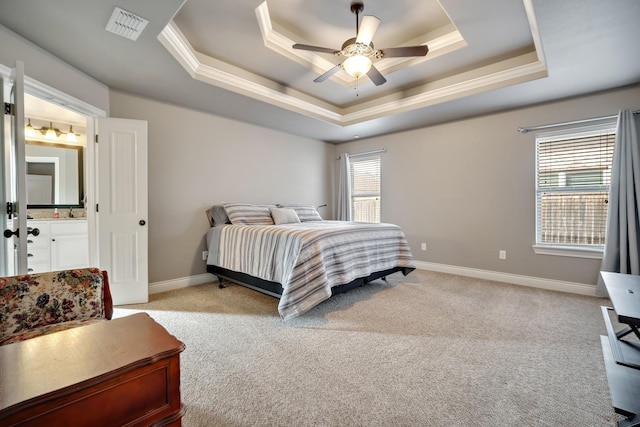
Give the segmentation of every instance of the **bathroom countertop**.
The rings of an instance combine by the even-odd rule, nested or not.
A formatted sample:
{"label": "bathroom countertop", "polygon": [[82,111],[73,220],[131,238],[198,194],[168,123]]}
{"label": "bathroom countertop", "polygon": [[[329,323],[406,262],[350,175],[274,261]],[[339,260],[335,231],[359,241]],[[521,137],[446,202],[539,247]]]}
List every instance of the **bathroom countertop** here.
{"label": "bathroom countertop", "polygon": [[32,217],[34,218],[29,218],[28,221],[59,221],[80,220],[85,220],[88,218],[84,217],[72,217],[74,218],[68,217],[62,217],[58,218],[48,217]]}

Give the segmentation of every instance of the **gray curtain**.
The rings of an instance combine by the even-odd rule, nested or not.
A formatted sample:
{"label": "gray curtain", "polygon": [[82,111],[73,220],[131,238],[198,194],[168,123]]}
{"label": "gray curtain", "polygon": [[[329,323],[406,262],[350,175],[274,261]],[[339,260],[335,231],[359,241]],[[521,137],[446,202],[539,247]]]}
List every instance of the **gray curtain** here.
{"label": "gray curtain", "polygon": [[[618,119],[611,178],[604,254],[601,267],[603,271],[640,275],[640,222],[639,211],[640,189],[640,141],[637,136],[640,128],[640,117],[629,110],[621,110]],[[599,276],[596,291],[598,295],[607,296],[606,290]]]}
{"label": "gray curtain", "polygon": [[344,221],[352,221],[351,202],[351,187],[350,166],[349,155],[345,153],[339,159],[338,199],[337,202],[337,212],[336,219]]}

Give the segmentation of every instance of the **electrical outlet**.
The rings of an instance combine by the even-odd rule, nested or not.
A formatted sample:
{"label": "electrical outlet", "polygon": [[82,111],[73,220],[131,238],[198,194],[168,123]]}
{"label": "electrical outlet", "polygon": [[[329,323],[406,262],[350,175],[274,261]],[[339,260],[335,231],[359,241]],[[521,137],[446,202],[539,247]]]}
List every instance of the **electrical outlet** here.
{"label": "electrical outlet", "polygon": [[504,260],[506,260],[506,251],[504,250],[500,250],[499,253],[499,259]]}
{"label": "electrical outlet", "polygon": [[422,251],[426,251],[427,249],[426,243],[421,243],[421,249]]}
{"label": "electrical outlet", "polygon": [[208,258],[208,251],[203,251],[202,254],[202,258],[205,262]]}

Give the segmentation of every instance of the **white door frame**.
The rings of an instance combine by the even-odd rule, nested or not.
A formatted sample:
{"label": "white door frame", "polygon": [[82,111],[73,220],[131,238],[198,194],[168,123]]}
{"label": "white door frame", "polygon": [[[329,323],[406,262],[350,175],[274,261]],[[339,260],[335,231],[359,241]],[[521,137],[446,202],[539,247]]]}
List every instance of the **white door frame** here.
{"label": "white door frame", "polygon": [[26,148],[24,134],[24,64],[20,61],[16,61],[15,66],[12,72],[10,97],[13,110],[11,123],[11,145],[13,149],[14,158],[12,164],[15,168],[12,178],[14,179],[13,188],[13,200],[16,204],[18,216],[14,221],[14,232],[21,232],[13,238],[17,245],[17,261],[15,266],[17,274],[28,274],[27,243],[27,228],[26,211],[27,204],[26,197],[26,163],[25,158]]}
{"label": "white door frame", "polygon": [[[9,153],[7,152],[5,139],[9,136],[5,132],[5,121],[4,106],[5,100],[4,96],[5,90],[5,80],[4,76],[0,74],[0,99],[2,102],[2,113],[0,117],[0,174],[5,175],[5,170],[8,166],[7,158]],[[9,254],[13,254],[12,247],[8,239],[0,238],[1,242],[0,245],[0,272],[4,275],[12,275],[13,271],[9,269]],[[0,191],[0,207],[5,206],[8,200],[7,190],[8,186],[4,179],[0,179],[4,186]],[[4,232],[8,227],[7,217],[4,212],[0,212],[0,232]]]}
{"label": "white door frame", "polygon": [[[89,261],[91,266],[99,266],[95,206],[97,202],[95,197],[97,193],[95,174],[96,168],[94,143],[96,132],[95,119],[107,116],[107,112],[94,106],[25,75],[24,80],[24,92],[83,115],[87,117],[87,141],[85,153],[85,190],[85,205],[88,223],[89,251]],[[0,63],[0,73],[5,79],[9,79],[12,69]]]}

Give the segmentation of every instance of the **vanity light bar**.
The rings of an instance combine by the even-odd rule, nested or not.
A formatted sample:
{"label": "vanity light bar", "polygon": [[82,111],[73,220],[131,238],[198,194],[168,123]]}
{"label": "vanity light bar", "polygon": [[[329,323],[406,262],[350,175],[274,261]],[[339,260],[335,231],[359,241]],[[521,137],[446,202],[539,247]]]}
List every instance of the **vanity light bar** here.
{"label": "vanity light bar", "polygon": [[25,127],[25,137],[30,138],[36,137],[38,131],[42,135],[47,139],[53,140],[57,140],[61,135],[65,135],[66,142],[77,142],[77,136],[80,136],[80,134],[74,132],[72,126],[73,125],[69,125],[69,131],[67,132],[61,130],[55,127],[50,120],[49,126],[35,127],[31,125],[31,120],[32,119],[28,118],[28,123]]}

